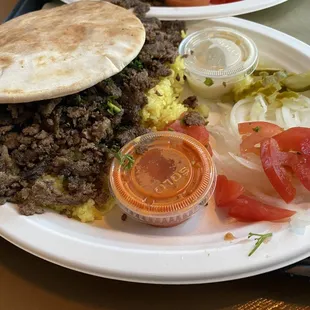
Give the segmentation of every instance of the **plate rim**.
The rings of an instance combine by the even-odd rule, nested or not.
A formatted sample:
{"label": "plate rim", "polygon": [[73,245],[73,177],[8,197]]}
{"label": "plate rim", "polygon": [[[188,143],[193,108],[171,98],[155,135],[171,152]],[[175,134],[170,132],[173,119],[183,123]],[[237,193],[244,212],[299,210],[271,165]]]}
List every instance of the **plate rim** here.
{"label": "plate rim", "polygon": [[[118,262],[122,261],[122,257],[118,257],[117,254],[126,253],[127,257],[131,259],[137,258],[143,251],[144,257],[150,257],[154,256],[155,251],[139,250],[135,249],[125,250],[109,246],[96,246],[89,244],[85,241],[74,239],[71,235],[61,239],[64,243],[62,246],[56,244],[55,240],[59,240],[60,233],[46,229],[48,239],[50,247],[40,248],[40,245],[47,241],[40,238],[33,243],[32,239],[29,243],[29,238],[37,234],[35,222],[26,217],[16,216],[16,210],[8,205],[4,205],[0,210],[0,234],[3,238],[22,249],[38,257],[61,266],[84,273],[97,276],[113,279],[133,282],[159,284],[188,284],[211,283],[237,279],[267,272],[290,265],[309,256],[310,256],[310,243],[306,243],[296,248],[297,253],[293,254],[289,253],[286,258],[268,265],[264,262],[260,262],[261,256],[259,255],[254,258],[251,265],[250,270],[243,269],[241,273],[236,270],[228,275],[225,275],[205,277],[203,272],[192,275],[185,272],[187,270],[178,270],[171,271],[171,265],[167,264],[168,258],[171,257],[178,260],[177,264],[189,267],[186,255],[192,259],[191,255],[198,259],[203,260],[208,258],[210,250],[196,250],[192,252],[188,251],[163,251],[157,255],[158,263],[164,270],[168,270],[168,273],[155,274],[151,272],[144,266],[142,272],[134,274],[130,269],[130,264],[128,269],[124,271],[125,265],[119,271],[120,266],[112,268],[108,265],[108,260]],[[290,45],[310,56],[310,46],[303,42],[286,34],[266,26],[237,18],[231,17],[213,22],[223,24],[227,26],[236,27],[255,32],[261,34],[274,40],[290,42]],[[85,248],[96,250],[100,248],[107,256],[102,256],[105,260],[105,269],[87,265],[87,259],[82,262],[77,262],[75,257],[68,258],[62,250],[67,247],[64,245],[71,245],[82,258],[85,258],[85,253],[80,252],[79,245],[84,244]],[[56,254],[51,252],[54,247],[60,248]],[[309,237],[310,230],[308,234],[301,237],[303,241]],[[215,252],[215,256],[223,250],[217,249]],[[297,242],[301,238],[296,237]],[[184,262],[179,261],[185,258]],[[7,217],[4,220],[3,215]],[[18,233],[17,231],[15,224],[18,228]],[[223,251],[228,250],[225,247]],[[107,257],[111,253],[111,257]],[[262,263],[263,267],[259,267]]]}
{"label": "plate rim", "polygon": [[[207,19],[222,18],[231,16],[235,16],[255,12],[275,6],[283,3],[289,0],[261,0],[257,2],[251,0],[243,0],[243,1],[219,5],[215,5],[199,7],[168,7],[163,8],[159,7],[151,7],[150,11],[146,13],[148,17],[156,17],[162,20],[172,20],[176,19],[183,20],[194,20]],[[244,2],[248,1],[248,3]]]}
{"label": "plate rim", "polygon": [[[156,7],[152,6],[150,10],[146,15],[148,17],[156,17],[161,20],[199,20],[221,18],[251,13],[266,9],[283,3],[289,0],[260,0],[258,3],[254,0],[244,0],[239,2],[217,5],[194,7]],[[61,0],[63,3],[70,4],[81,0]],[[246,4],[244,7],[244,3]]]}

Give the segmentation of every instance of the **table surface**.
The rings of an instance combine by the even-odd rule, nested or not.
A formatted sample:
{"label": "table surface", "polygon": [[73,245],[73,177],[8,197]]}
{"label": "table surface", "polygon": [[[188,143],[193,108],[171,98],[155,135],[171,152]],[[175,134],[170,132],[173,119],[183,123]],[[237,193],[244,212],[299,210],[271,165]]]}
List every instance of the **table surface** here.
{"label": "table surface", "polygon": [[[237,309],[250,310],[267,309],[295,310],[310,309],[309,279],[295,277],[291,278],[284,273],[276,272],[242,280],[214,284],[187,286],[158,286],[127,283],[97,278],[71,271],[44,261],[29,254],[17,248],[0,238],[0,310],[56,310],[60,309],[73,310],[92,310],[99,309],[108,310],[131,309],[170,309],[174,307],[180,309],[192,309],[196,310],[203,309],[220,310]],[[310,23],[309,19],[310,5],[310,0],[289,0],[288,2],[273,8],[252,14],[244,15],[243,18],[267,25],[292,35],[310,44]],[[0,0],[0,20],[4,19],[16,3],[16,0]]]}

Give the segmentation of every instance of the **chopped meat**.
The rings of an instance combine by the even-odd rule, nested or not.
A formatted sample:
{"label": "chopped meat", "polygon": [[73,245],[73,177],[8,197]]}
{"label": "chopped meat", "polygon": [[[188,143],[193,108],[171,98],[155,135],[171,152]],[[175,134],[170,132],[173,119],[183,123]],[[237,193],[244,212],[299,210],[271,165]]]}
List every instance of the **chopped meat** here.
{"label": "chopped meat", "polygon": [[133,127],[133,128],[126,130],[125,130],[118,132],[115,139],[118,144],[122,147],[123,146],[134,139],[136,137],[147,133],[151,131],[150,130],[140,127]]}
{"label": "chopped meat", "polygon": [[188,126],[196,126],[205,125],[206,122],[204,118],[199,113],[195,111],[187,112],[183,119],[184,123]]}
{"label": "chopped meat", "polygon": [[19,182],[21,177],[14,175],[8,173],[0,172],[0,196],[5,199],[11,197],[9,196],[15,195],[18,190],[20,190],[21,186]]}
{"label": "chopped meat", "polygon": [[133,8],[136,15],[140,17],[140,16],[144,16],[145,13],[150,10],[150,5],[146,3],[142,2],[138,0],[107,0],[110,2],[116,5],[123,7],[127,9]]}
{"label": "chopped meat", "polygon": [[198,101],[196,96],[191,96],[187,98],[183,101],[183,105],[184,105],[190,108],[195,109],[198,105]]}
{"label": "chopped meat", "polygon": [[[171,72],[167,64],[174,62],[178,54],[178,45],[182,41],[181,32],[184,27],[184,22],[162,22],[155,18],[146,18],[145,13],[149,10],[150,4],[137,0],[109,0],[113,3],[128,9],[132,8],[144,25],[146,32],[146,41],[138,57],[119,73],[104,81],[79,93],[60,98],[14,105],[0,105],[0,204],[8,201],[17,203],[21,214],[28,215],[43,213],[45,207],[56,205],[66,205],[64,213],[68,216],[72,215],[72,206],[82,204],[92,198],[98,207],[103,206],[109,194],[102,185],[103,175],[107,173],[115,151],[135,138],[150,131],[141,126],[141,110],[147,102],[146,92],[159,82],[161,77],[168,76]],[[63,190],[59,189],[54,181],[48,180],[47,175],[63,180]]]}
{"label": "chopped meat", "polygon": [[43,103],[39,103],[40,105],[39,110],[41,115],[45,117],[46,117],[50,116],[53,111],[58,104],[62,101],[62,98],[55,98],[57,99],[52,99],[47,101]]}
{"label": "chopped meat", "polygon": [[122,95],[122,91],[120,87],[118,87],[112,79],[107,79],[97,84],[97,88],[101,91],[108,96],[112,96],[115,99],[117,99],[121,97]]}
{"label": "chopped meat", "polygon": [[135,148],[135,150],[136,154],[141,155],[145,153],[149,148],[149,144],[147,143],[139,143]]}
{"label": "chopped meat", "polygon": [[18,204],[20,214],[28,216],[36,214],[43,214],[44,212],[44,208],[42,207],[29,202],[30,203],[19,205]]}
{"label": "chopped meat", "polygon": [[141,155],[145,153],[149,148],[149,145],[153,142],[154,142],[156,138],[152,137],[150,138],[144,139],[137,144],[135,148],[135,150],[136,154]]}
{"label": "chopped meat", "polygon": [[22,171],[21,174],[22,178],[31,181],[31,180],[35,180],[44,174],[44,173],[47,169],[47,168],[50,163],[49,161],[45,160],[40,162],[32,168]]}
{"label": "chopped meat", "polygon": [[110,119],[106,118],[108,117],[103,117],[101,121],[97,121],[89,128],[85,130],[83,130],[83,135],[84,135],[86,139],[96,142],[100,142],[101,140],[106,139],[112,136],[113,132]]}
{"label": "chopped meat", "polygon": [[6,125],[8,126],[4,126],[0,127],[0,135],[4,135],[5,134],[13,129],[13,126],[11,125]]}
{"label": "chopped meat", "polygon": [[41,208],[56,205],[60,205],[73,206],[77,205],[81,203],[85,203],[91,197],[80,192],[78,192],[74,195],[70,195],[65,193],[58,189],[54,185],[52,181],[37,180],[32,187],[28,188],[24,188],[18,195],[17,201],[18,201],[21,213],[26,215],[30,215],[36,213],[42,213]]}
{"label": "chopped meat", "polygon": [[25,136],[29,135],[30,136],[34,136],[39,133],[40,129],[40,128],[39,124],[32,124],[32,125],[23,129],[22,132]]}

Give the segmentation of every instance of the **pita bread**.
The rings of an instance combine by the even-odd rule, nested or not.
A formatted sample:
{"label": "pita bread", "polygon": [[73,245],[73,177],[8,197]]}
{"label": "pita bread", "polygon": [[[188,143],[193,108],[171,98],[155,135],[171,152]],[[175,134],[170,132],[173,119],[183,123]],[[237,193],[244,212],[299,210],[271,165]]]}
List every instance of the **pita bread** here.
{"label": "pita bread", "polygon": [[90,87],[107,78],[118,73],[136,57],[143,46],[145,39],[145,31],[142,23],[132,12],[107,2],[97,1],[83,1],[47,10],[33,12],[14,19],[0,26],[0,103],[13,103],[28,102],[59,97],[79,92]]}

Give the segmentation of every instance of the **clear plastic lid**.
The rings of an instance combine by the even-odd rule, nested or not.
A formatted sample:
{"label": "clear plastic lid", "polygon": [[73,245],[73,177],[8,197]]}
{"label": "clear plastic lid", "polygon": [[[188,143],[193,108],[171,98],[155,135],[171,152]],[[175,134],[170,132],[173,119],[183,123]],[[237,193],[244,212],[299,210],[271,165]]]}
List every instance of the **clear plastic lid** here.
{"label": "clear plastic lid", "polygon": [[[193,214],[192,209],[199,205],[206,203],[214,192],[216,176],[215,168],[207,149],[196,140],[186,135],[173,132],[158,132],[144,135],[127,144],[120,152],[120,157],[114,159],[110,172],[110,189],[124,211],[143,221],[160,226],[160,220],[165,219],[166,223],[177,224]],[[178,215],[182,216],[177,219]]]}
{"label": "clear plastic lid", "polygon": [[218,27],[214,28],[209,28],[198,31],[191,34],[184,39],[180,45],[179,52],[181,55],[185,55],[185,66],[187,70],[199,76],[213,78],[211,79],[222,78],[229,78],[240,74],[245,75],[251,74],[257,66],[258,62],[258,51],[254,42],[245,35],[235,30],[227,28]]}

